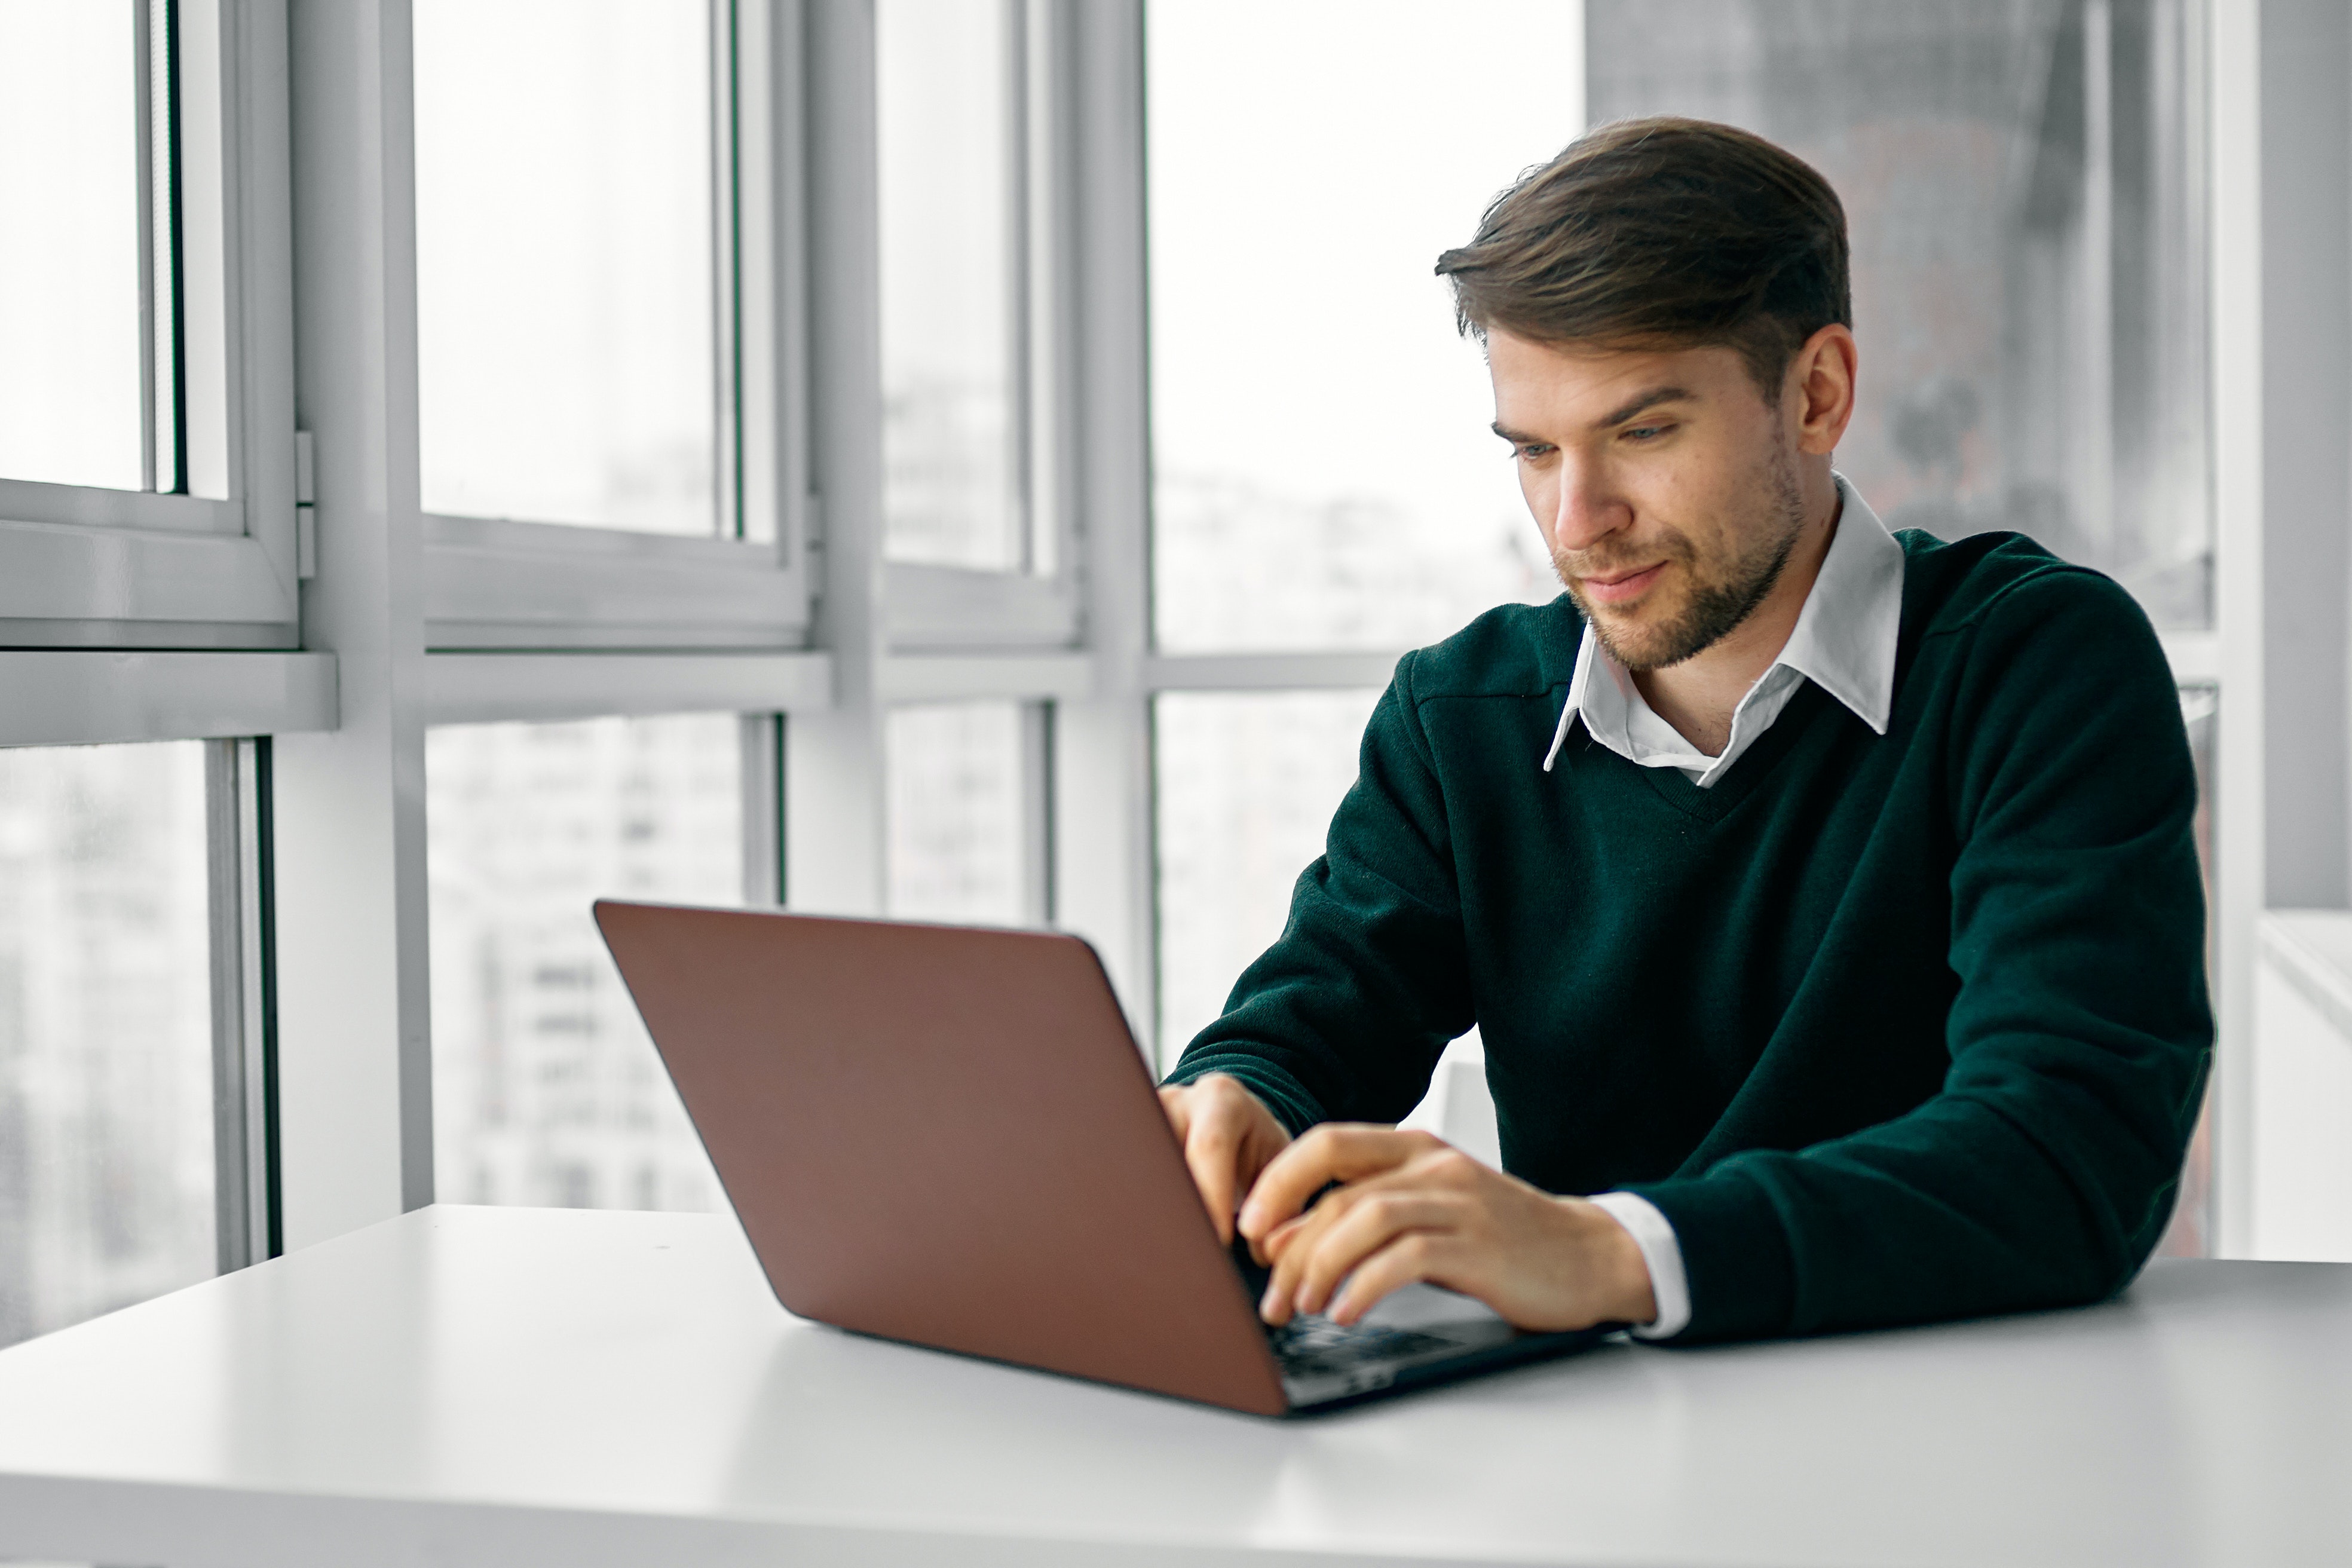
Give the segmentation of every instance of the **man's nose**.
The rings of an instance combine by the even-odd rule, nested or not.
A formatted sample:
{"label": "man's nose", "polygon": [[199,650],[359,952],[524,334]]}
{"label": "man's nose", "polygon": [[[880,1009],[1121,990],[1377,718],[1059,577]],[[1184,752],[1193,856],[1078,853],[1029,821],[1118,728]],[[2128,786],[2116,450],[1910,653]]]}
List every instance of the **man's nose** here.
{"label": "man's nose", "polygon": [[1559,466],[1557,491],[1553,499],[1552,540],[1557,550],[1570,552],[1586,550],[1625,524],[1631,510],[1609,490],[1603,477],[1593,466],[1565,457]]}

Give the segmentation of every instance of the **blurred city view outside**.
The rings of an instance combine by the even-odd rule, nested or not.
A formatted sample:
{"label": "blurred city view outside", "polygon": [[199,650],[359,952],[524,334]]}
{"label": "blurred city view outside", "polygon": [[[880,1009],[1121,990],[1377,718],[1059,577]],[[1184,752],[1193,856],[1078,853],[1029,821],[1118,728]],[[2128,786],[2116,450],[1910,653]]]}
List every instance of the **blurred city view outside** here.
{"label": "blurred city view outside", "polygon": [[1381,693],[1358,689],[1271,693],[1171,692],[1154,700],[1154,739],[1161,786],[1156,803],[1160,968],[1159,1039],[1163,1071],[1199,1030],[1218,1016],[1238,975],[1279,933],[1298,873],[1321,853],[1329,819],[1356,776],[1358,741]]}
{"label": "blurred city view outside", "polygon": [[14,4],[0,7],[0,210],[7,213],[13,242],[0,246],[0,477],[138,490],[143,486],[141,175],[135,13],[131,5]]}
{"label": "blurred city view outside", "polygon": [[205,781],[202,742],[0,750],[0,1345],[54,1330],[209,1277],[216,1268]]}
{"label": "blurred city view outside", "polygon": [[887,908],[893,917],[912,920],[1013,925],[1024,922],[1027,881],[1024,825],[1022,709],[1017,702],[1006,700],[908,705],[891,710],[886,728],[887,873]]}
{"label": "blurred city view outside", "polygon": [[885,550],[893,560],[985,570],[1018,569],[1024,564],[1025,491],[1023,454],[1024,237],[1021,216],[1023,3],[1018,0],[878,0],[875,7],[880,331],[882,357]]}
{"label": "blurred city view outside", "polygon": [[594,927],[590,904],[599,897],[728,905],[742,902],[744,865],[740,722],[732,714],[452,727],[428,731],[427,752],[436,1194],[444,1202],[689,1210],[724,1208],[724,1200],[696,1134]]}
{"label": "blurred city view outside", "polygon": [[719,371],[710,6],[611,0],[417,0],[415,9],[416,252],[422,504],[430,512],[702,536],[736,531],[719,490]]}
{"label": "blurred city view outside", "polygon": [[1582,39],[1573,7],[1533,0],[1493,0],[1440,20],[1414,0],[1192,0],[1146,8],[1154,637],[1162,651],[1403,647],[1437,640],[1496,603],[1549,599],[1558,590],[1519,496],[1507,447],[1490,432],[1491,395],[1478,348],[1456,335],[1448,289],[1432,272],[1438,253],[1467,240],[1491,198],[1528,165],[1547,161],[1583,128]]}

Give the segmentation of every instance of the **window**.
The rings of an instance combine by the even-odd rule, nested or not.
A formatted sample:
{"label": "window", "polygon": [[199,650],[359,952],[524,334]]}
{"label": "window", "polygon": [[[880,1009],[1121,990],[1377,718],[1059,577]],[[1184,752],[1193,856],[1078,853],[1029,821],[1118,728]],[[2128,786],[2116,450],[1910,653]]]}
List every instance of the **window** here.
{"label": "window", "polygon": [[880,0],[875,10],[887,552],[895,559],[989,570],[1025,566],[1023,302],[1021,8],[1011,0]]}
{"label": "window", "polygon": [[720,471],[721,440],[734,410],[723,407],[719,342],[728,235],[720,220],[719,147],[711,8],[700,4],[633,5],[621,0],[421,0],[415,7],[418,344],[423,503],[428,512],[522,519],[683,535],[737,535],[740,524]]}
{"label": "window", "polygon": [[1438,639],[1496,602],[1549,599],[1558,591],[1492,421],[1492,399],[1479,352],[1455,334],[1448,292],[1432,270],[1441,250],[1467,241],[1486,204],[1526,165],[1547,157],[1583,130],[1577,7],[1533,2],[1481,5],[1475,33],[1508,47],[1472,47],[1425,6],[1405,3],[1255,5],[1239,0],[1191,0],[1148,8],[1154,630],[1167,651],[1406,647]]}
{"label": "window", "polygon": [[1076,587],[1064,572],[1074,531],[1075,426],[1080,416],[1071,367],[1077,301],[1069,285],[1075,142],[1063,131],[1076,78],[1069,58],[1078,12],[1041,0],[881,0],[873,9],[872,47],[881,408],[882,534],[889,641],[903,648],[1070,645],[1077,639]]}
{"label": "window", "polygon": [[269,26],[226,23],[217,3],[126,4],[0,6],[0,202],[13,239],[0,257],[0,645],[201,647],[293,647],[298,573],[291,390],[284,375],[292,300],[282,261],[288,225],[281,117],[225,117],[268,52]]}
{"label": "window", "polygon": [[136,9],[123,5],[11,5],[0,11],[0,203],[16,233],[42,240],[0,247],[0,472],[13,478],[127,489],[149,489],[153,412],[147,395],[153,341],[140,331],[152,305],[148,284],[151,250],[142,243],[152,195],[140,131],[144,120]]}
{"label": "window", "polygon": [[914,705],[892,710],[886,729],[888,828],[888,910],[898,918],[1016,925],[1042,920],[1031,862],[1032,833],[1027,789],[1029,710],[1008,700]]}
{"label": "window", "polygon": [[733,905],[743,899],[745,862],[739,723],[732,716],[697,716],[445,728],[427,737],[427,770],[432,950],[436,1190],[446,1201],[590,1207],[705,1210],[722,1200],[699,1143],[594,927],[590,904],[600,897]]}
{"label": "window", "polygon": [[206,1278],[216,1268],[212,1015],[205,763],[200,743],[0,750],[0,1344],[50,1331]]}
{"label": "window", "polygon": [[806,448],[802,268],[782,247],[799,230],[798,124],[778,110],[772,86],[796,67],[798,37],[780,35],[772,6],[614,0],[420,0],[414,9],[418,476],[426,545],[426,643],[436,648],[797,647],[806,637]]}
{"label": "window", "polygon": [[1164,1070],[1200,1030],[1217,1016],[1240,973],[1282,933],[1297,879],[1321,854],[1330,817],[1356,777],[1357,747],[1380,692],[1360,689],[1280,693],[1162,693],[1154,703],[1161,988],[1159,1037]]}

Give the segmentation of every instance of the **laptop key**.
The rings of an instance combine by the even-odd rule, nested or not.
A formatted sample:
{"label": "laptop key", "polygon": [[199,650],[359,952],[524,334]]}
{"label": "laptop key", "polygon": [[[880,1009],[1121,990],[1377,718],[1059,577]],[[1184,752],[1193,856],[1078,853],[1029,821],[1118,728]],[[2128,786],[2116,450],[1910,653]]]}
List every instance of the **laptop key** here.
{"label": "laptop key", "polygon": [[1347,1327],[1318,1316],[1299,1318],[1266,1331],[1268,1342],[1286,1372],[1296,1374],[1337,1373],[1369,1362],[1388,1360],[1452,1348],[1452,1341],[1407,1330],[1373,1326]]}

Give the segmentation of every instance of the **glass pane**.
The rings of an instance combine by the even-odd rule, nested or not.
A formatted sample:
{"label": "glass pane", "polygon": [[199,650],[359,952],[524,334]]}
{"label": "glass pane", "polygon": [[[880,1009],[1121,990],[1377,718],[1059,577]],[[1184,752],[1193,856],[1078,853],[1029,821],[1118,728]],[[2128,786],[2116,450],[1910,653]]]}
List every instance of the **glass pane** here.
{"label": "glass pane", "polygon": [[1455,335],[1449,295],[1432,271],[1438,253],[1468,239],[1486,204],[1524,167],[1548,158],[1583,128],[1579,8],[1538,0],[1491,0],[1476,9],[1475,38],[1510,43],[1486,48],[1417,0],[1188,0],[1147,9],[1155,620],[1159,646],[1169,650],[1412,646],[1440,637],[1496,602],[1550,599],[1558,589],[1492,421],[1492,395],[1477,348]]}
{"label": "glass pane", "polygon": [[0,247],[0,477],[137,490],[144,485],[140,204],[142,183],[134,11],[131,4],[57,4],[52,0],[0,0],[0,213],[5,213],[9,237]]}
{"label": "glass pane", "polygon": [[1019,334],[1014,12],[1008,0],[880,0],[876,8],[887,552],[894,559],[984,569],[1018,568],[1023,506],[1019,450]]}
{"label": "glass pane", "polygon": [[1837,461],[1892,527],[1916,526],[1946,537],[2011,527],[2120,578],[2166,630],[2210,626],[2211,538],[2205,374],[2202,82],[2195,0],[2117,0],[2109,5],[1954,5],[1943,0],[1587,0],[1594,119],[1669,112],[1727,121],[1772,138],[1818,167],[1843,198],[1851,226],[1862,403]]}
{"label": "glass pane", "polygon": [[725,905],[742,901],[743,858],[739,721],[730,714],[454,728],[429,731],[426,752],[436,1191],[447,1202],[652,1209],[710,1209],[724,1202],[705,1154],[593,924],[590,904],[601,896]]}
{"label": "glass pane", "polygon": [[0,1344],[56,1329],[209,1277],[216,1270],[206,818],[203,745],[185,743],[0,751]]}
{"label": "glass pane", "polygon": [[1163,1068],[1220,1012],[1240,973],[1281,934],[1297,878],[1322,852],[1331,816],[1356,776],[1360,740],[1380,694],[1375,689],[1278,693],[1166,693],[1154,700],[1160,953],[1160,1052]]}
{"label": "glass pane", "polygon": [[719,529],[710,29],[708,5],[606,0],[415,0],[415,52],[419,363],[423,504],[427,510],[706,536]]}
{"label": "glass pane", "polygon": [[886,734],[888,827],[888,901],[891,913],[903,919],[1019,925],[1027,920],[1024,818],[1022,708],[1013,701],[906,706],[889,711]]}

